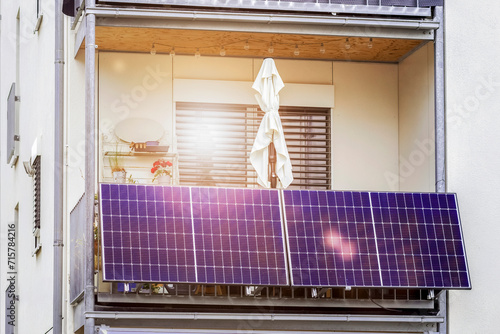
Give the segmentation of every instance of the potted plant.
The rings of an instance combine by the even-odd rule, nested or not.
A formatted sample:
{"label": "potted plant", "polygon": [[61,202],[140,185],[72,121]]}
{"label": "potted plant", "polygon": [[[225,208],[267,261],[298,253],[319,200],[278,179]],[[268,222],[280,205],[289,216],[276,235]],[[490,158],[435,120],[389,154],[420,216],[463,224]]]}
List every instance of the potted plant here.
{"label": "potted plant", "polygon": [[159,185],[160,184],[171,184],[172,168],[173,164],[171,162],[164,159],[159,159],[153,163],[153,168],[152,166],[151,172],[153,175],[153,179],[152,181],[158,180]]}
{"label": "potted plant", "polygon": [[110,154],[109,158],[110,166],[114,181],[117,183],[125,183],[126,181],[126,172],[122,164],[121,153],[118,149],[118,144],[116,144],[116,147],[114,152],[109,152]]}

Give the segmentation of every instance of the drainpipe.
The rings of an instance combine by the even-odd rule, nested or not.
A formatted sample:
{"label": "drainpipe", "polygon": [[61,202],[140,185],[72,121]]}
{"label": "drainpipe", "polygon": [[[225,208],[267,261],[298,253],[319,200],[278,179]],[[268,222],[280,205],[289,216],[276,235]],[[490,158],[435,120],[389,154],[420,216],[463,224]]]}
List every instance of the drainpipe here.
{"label": "drainpipe", "polygon": [[[441,193],[446,192],[446,134],[445,97],[444,40],[444,8],[441,6],[436,6],[434,10],[434,20],[440,23],[439,27],[435,32],[434,50],[435,60],[435,161],[435,186],[436,192]],[[439,334],[447,334],[448,330],[448,290],[443,290],[438,296],[439,311],[438,315],[444,317],[444,322],[438,325],[439,330]]]}
{"label": "drainpipe", "polygon": [[64,122],[64,116],[63,114],[64,102],[64,20],[62,10],[62,0],[56,0],[55,9],[55,86],[54,135],[54,236],[54,240],[53,295],[53,333],[58,334],[63,334],[62,302],[63,290],[63,222],[63,178]]}
{"label": "drainpipe", "polygon": [[[85,315],[84,334],[94,334],[95,326],[95,319],[87,316],[94,311],[95,302],[94,297],[94,245],[93,241],[94,235],[93,227],[94,215],[94,201],[96,174],[95,171],[95,132],[96,128],[95,117],[95,66],[96,62],[95,47],[95,25],[96,19],[94,14],[85,14],[86,23],[85,50],[85,140],[85,197],[86,201],[85,214],[86,219],[85,230],[85,248],[86,252],[85,265],[85,279],[84,302]],[[86,3],[86,9],[95,7],[95,0],[88,0]]]}

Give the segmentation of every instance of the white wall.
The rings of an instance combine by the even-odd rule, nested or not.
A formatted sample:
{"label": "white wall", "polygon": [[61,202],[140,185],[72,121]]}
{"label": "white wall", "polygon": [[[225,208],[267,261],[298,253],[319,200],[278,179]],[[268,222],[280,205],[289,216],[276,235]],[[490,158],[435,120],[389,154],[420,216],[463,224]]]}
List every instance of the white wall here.
{"label": "white wall", "polygon": [[[160,139],[160,145],[172,145],[172,126],[173,122],[172,103],[172,58],[167,55],[157,55],[126,53],[104,53],[99,53],[99,94],[98,101],[100,130],[99,135],[101,149],[105,151],[119,151],[124,152],[128,151],[128,144],[116,137],[114,131],[116,125],[127,119],[145,119],[162,126],[164,131],[159,138],[153,138],[148,140]],[[126,170],[133,178],[142,182],[152,177],[149,171],[155,158],[123,157],[120,162],[126,165]],[[100,171],[104,181],[111,181],[110,160],[100,155]],[[135,128],[130,128],[130,132],[142,130]]]}
{"label": "white wall", "polygon": [[498,42],[500,31],[498,20],[500,13],[500,2],[480,1],[461,1],[447,1],[445,14],[446,50],[445,63],[446,69],[447,163],[447,181],[448,191],[457,192],[472,283],[472,291],[450,291],[449,308],[450,333],[498,333],[498,302],[500,295],[498,287],[500,248],[499,238],[500,232],[500,178],[497,174],[500,170],[500,154],[499,150],[500,136],[499,126],[500,122],[500,48]]}
{"label": "white wall", "polygon": [[[65,134],[67,145],[67,166],[66,170],[67,186],[67,211],[71,211],[83,194],[85,190],[85,182],[84,178],[85,172],[85,96],[84,92],[85,72],[85,57],[83,53],[79,53],[77,57],[69,62],[69,70],[67,74],[67,92],[65,125],[67,129]],[[69,50],[70,55],[73,50]]]}
{"label": "white wall", "polygon": [[[85,81],[85,57],[84,52],[80,52],[75,58],[73,49],[75,31],[67,32],[66,39],[66,83],[65,88],[66,92],[65,101],[65,144],[67,148],[65,172],[65,203],[64,207],[65,213],[65,245],[64,272],[63,277],[67,277],[71,280],[70,265],[71,258],[70,247],[71,241],[70,228],[70,214],[84,193],[85,189],[85,93],[84,85]],[[75,308],[66,302],[63,306],[63,316],[65,320],[63,323],[63,330],[67,333],[73,333],[74,323],[73,313]],[[69,286],[69,280],[65,280],[65,300],[70,299]]]}
{"label": "white wall", "polygon": [[[19,223],[17,237],[17,252],[15,260],[18,272],[16,293],[19,297],[16,317],[17,333],[46,333],[52,327],[53,255],[53,222],[54,160],[53,150],[54,144],[54,112],[54,37],[53,4],[45,3],[45,16],[39,32],[33,33],[34,25],[36,21],[36,2],[20,1],[1,1],[1,73],[0,80],[1,126],[0,153],[1,185],[0,212],[1,216],[0,271],[0,298],[2,307],[0,313],[0,331],[4,331],[5,323],[4,293],[6,288],[7,259],[6,254],[7,250],[6,235],[7,223],[13,221],[15,205],[19,202]],[[20,116],[20,140],[19,161],[12,169],[6,162],[5,142],[6,138],[6,102],[11,83],[16,81],[16,59],[15,55],[16,33],[16,18],[20,7],[20,80],[17,94],[22,100],[18,103]],[[29,161],[34,140],[40,141],[41,167],[41,226],[40,235],[42,247],[38,255],[32,256],[34,240],[32,231],[33,225],[33,192],[32,179],[25,173],[22,162]],[[34,316],[39,314],[42,306],[44,316]]]}
{"label": "white wall", "polygon": [[[427,43],[405,59],[399,65],[399,180],[400,184],[399,191],[414,191],[431,192],[435,191],[435,150],[434,117],[434,49],[432,43]],[[388,173],[386,177],[389,182],[396,182],[396,176]]]}
{"label": "white wall", "polygon": [[398,181],[393,184],[386,181],[386,173],[398,174],[398,84],[397,65],[345,62],[335,62],[333,66],[335,93],[335,107],[333,112],[332,129],[333,163],[333,179],[334,189],[359,190],[397,190],[399,186]]}
{"label": "white wall", "polygon": [[[368,190],[389,190],[393,189],[384,176],[385,172],[398,173],[398,85],[397,64],[371,64],[317,61],[276,60],[277,67],[285,83],[281,98],[281,104],[293,105],[326,106],[333,107],[332,135],[333,185],[335,189]],[[237,58],[177,56],[173,58],[163,55],[108,53],[102,52],[99,57],[100,82],[99,87],[99,103],[101,126],[105,125],[108,137],[112,137],[113,126],[122,118],[138,116],[156,119],[163,124],[168,133],[174,133],[173,100],[186,101],[237,103],[255,103],[254,94],[250,87],[261,66],[262,60]],[[147,67],[155,69],[157,65],[165,75],[162,84],[153,90],[147,90],[147,98],[138,102],[135,108],[130,107],[131,103],[126,103],[126,96],[132,96],[134,91],[139,92],[148,73]],[[103,176],[109,174],[109,170],[103,169]]]}

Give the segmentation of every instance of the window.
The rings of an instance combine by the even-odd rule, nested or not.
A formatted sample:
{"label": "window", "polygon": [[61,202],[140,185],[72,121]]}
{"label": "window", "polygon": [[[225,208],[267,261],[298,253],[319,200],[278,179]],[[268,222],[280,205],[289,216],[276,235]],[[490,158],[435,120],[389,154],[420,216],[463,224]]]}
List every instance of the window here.
{"label": "window", "polygon": [[[256,174],[249,160],[249,156],[263,113],[254,105],[209,104],[201,103],[176,103],[176,129],[179,157],[180,182],[184,185],[241,187],[256,185]],[[331,182],[330,108],[292,107],[282,106],[279,110],[293,167],[294,181],[289,188],[314,189],[329,189]]]}

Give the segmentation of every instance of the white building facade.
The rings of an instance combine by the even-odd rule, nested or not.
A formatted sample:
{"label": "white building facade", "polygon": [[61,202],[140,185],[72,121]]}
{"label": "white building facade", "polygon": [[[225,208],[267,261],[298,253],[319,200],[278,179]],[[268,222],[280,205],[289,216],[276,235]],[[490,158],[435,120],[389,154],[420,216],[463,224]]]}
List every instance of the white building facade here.
{"label": "white building facade", "polygon": [[[88,1],[74,4],[73,17],[62,15],[51,1],[0,3],[1,213],[0,283],[3,300],[0,328],[7,333],[121,333],[232,333],[251,330],[260,333],[290,332],[401,333],[495,333],[495,260],[500,251],[495,239],[495,166],[500,163],[495,151],[497,91],[500,81],[495,62],[496,5],[458,1],[395,1],[386,3],[334,1],[326,3],[262,2],[221,3],[150,1]],[[251,86],[265,57],[273,57],[286,86],[279,96],[285,122],[292,122],[297,112],[301,121],[288,125],[319,139],[318,131],[326,131],[323,141],[290,138],[289,146],[296,161],[295,188],[343,191],[457,193],[472,289],[454,289],[375,287],[251,287],[240,285],[185,284],[104,280],[100,224],[94,221],[94,198],[100,202],[99,183],[113,183],[112,167],[115,160],[127,171],[127,184],[152,185],[151,163],[164,156],[174,162],[173,185],[254,188],[254,176],[239,159],[246,157],[247,138],[224,145],[227,161],[213,160],[203,166],[206,152],[222,157],[215,147],[235,130],[228,125],[223,132],[210,119],[230,110],[233,123],[245,117],[245,136],[255,133],[257,106]],[[133,145],[159,129],[161,134],[152,139],[165,150],[141,152]],[[56,23],[62,23],[62,52],[57,52]],[[62,240],[57,240],[59,221],[62,228]],[[324,118],[307,116],[326,111]],[[57,122],[57,110],[61,110],[62,124]]]}

